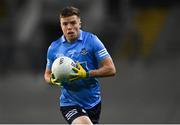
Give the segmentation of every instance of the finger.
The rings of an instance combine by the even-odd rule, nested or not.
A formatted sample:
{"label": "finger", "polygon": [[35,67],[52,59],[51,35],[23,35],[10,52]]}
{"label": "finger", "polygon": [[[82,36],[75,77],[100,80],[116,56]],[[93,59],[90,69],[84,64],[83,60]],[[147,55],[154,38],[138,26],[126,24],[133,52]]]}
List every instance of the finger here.
{"label": "finger", "polygon": [[57,81],[59,80],[55,79],[52,78],[53,83],[54,82],[59,82]]}
{"label": "finger", "polygon": [[51,82],[54,83],[55,81],[55,79],[51,78]]}
{"label": "finger", "polygon": [[80,62],[77,62],[78,69],[79,67],[80,69],[81,64],[80,66]]}
{"label": "finger", "polygon": [[80,76],[76,73],[72,73],[68,76],[73,77],[75,77]]}
{"label": "finger", "polygon": [[78,79],[78,77],[74,77],[74,78],[69,79],[69,81],[73,81]]}
{"label": "finger", "polygon": [[79,62],[78,65],[79,70],[84,68],[82,66]]}
{"label": "finger", "polygon": [[55,83],[56,85],[61,86],[61,83]]}
{"label": "finger", "polygon": [[78,69],[74,67],[73,66],[72,70],[77,73],[78,71]]}

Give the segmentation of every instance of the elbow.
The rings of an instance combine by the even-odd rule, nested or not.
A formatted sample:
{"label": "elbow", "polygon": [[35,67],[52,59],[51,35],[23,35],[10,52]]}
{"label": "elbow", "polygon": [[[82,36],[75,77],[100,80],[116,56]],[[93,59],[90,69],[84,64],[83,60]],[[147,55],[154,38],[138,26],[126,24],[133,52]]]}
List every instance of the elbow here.
{"label": "elbow", "polygon": [[115,76],[116,75],[116,71],[115,67],[112,71],[112,76]]}
{"label": "elbow", "polygon": [[117,75],[116,74],[116,68],[115,67],[111,67],[110,71],[110,75],[113,76]]}

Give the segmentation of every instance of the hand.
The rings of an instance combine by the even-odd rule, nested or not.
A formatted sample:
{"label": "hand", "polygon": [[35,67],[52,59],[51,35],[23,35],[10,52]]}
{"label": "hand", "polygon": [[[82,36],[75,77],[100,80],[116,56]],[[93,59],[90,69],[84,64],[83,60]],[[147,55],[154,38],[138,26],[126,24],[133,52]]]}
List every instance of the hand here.
{"label": "hand", "polygon": [[53,73],[51,73],[50,82],[51,85],[56,85],[61,86],[61,82],[56,79]]}
{"label": "hand", "polygon": [[83,68],[79,62],[77,62],[77,64],[78,68],[74,67],[71,69],[76,73],[71,74],[70,82],[71,81],[76,80],[89,77],[89,72],[86,72],[84,68]]}

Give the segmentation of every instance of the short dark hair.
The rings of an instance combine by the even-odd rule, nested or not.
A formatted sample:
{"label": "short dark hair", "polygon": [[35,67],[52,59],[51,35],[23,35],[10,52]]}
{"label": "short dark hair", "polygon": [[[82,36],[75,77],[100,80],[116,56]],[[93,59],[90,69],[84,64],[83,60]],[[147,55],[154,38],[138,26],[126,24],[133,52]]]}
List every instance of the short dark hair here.
{"label": "short dark hair", "polygon": [[80,10],[77,8],[72,6],[68,6],[68,7],[63,8],[61,12],[60,17],[66,17],[75,15],[79,17],[80,17]]}

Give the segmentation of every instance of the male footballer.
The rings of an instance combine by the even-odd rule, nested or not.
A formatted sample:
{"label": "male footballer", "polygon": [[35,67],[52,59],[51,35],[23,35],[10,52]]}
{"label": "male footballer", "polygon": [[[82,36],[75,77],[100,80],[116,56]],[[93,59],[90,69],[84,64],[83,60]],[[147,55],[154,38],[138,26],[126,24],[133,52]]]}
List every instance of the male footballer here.
{"label": "male footballer", "polygon": [[[100,116],[101,108],[101,95],[99,81],[96,79],[99,77],[106,77],[115,75],[116,71],[113,61],[110,55],[101,41],[97,36],[89,32],[84,32],[86,31],[81,30],[81,23],[80,10],[77,8],[70,6],[71,7],[66,7],[61,11],[59,19],[60,19],[60,24],[63,34],[60,38],[52,42],[48,49],[47,54],[47,62],[45,71],[44,76],[46,82],[52,85],[61,84],[60,107],[61,112],[68,124],[98,124]],[[74,72],[69,81],[70,82],[59,81],[55,78],[51,71],[52,64],[54,60],[61,56],[66,56],[71,58],[77,63],[77,67],[72,69]]]}

